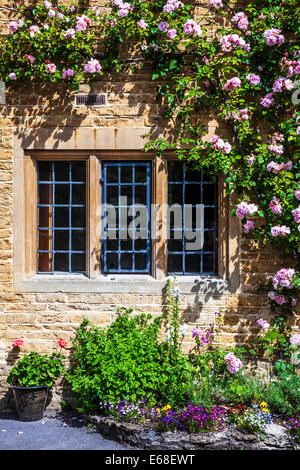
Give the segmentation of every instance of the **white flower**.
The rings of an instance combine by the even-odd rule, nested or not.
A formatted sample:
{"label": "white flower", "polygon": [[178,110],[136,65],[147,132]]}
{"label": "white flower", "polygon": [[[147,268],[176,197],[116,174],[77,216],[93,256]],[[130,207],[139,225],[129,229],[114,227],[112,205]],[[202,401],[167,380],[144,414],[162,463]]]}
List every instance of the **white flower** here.
{"label": "white flower", "polygon": [[179,298],[181,295],[181,291],[179,287],[177,286],[175,286],[173,290],[173,296],[177,298]]}
{"label": "white flower", "polygon": [[183,325],[182,326],[180,330],[180,332],[183,338],[184,337],[187,335],[187,325],[185,324]]}

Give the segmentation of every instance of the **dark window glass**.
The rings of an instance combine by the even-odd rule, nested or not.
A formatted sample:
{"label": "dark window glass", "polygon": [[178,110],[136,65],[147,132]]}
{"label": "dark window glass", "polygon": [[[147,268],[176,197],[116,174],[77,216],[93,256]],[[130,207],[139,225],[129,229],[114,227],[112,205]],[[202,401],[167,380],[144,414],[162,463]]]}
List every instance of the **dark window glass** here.
{"label": "dark window glass", "polygon": [[55,181],[60,182],[70,182],[70,176],[71,178],[70,169],[70,164],[63,162],[55,162],[54,165],[54,177]]}
{"label": "dark window glass", "polygon": [[85,205],[86,201],[86,188],[85,184],[72,184],[72,205]]}
{"label": "dark window glass", "polygon": [[86,177],[86,162],[82,161],[78,161],[80,162],[72,162],[72,166],[71,168],[72,172],[71,175],[71,180],[74,182],[80,182],[85,183]]}
{"label": "dark window glass", "polygon": [[54,250],[57,251],[69,251],[70,234],[70,230],[54,230]]}
{"label": "dark window glass", "polygon": [[53,163],[45,161],[47,162],[39,162],[39,177],[40,181],[51,181],[52,179],[52,164]]}
{"label": "dark window glass", "polygon": [[121,168],[121,183],[132,183],[133,181],[133,169],[132,167],[124,166],[122,167]]}
{"label": "dark window glass", "polygon": [[69,184],[56,184],[55,187],[55,204],[57,205],[61,204],[62,205],[69,205],[70,203],[70,188]]}
{"label": "dark window glass", "polygon": [[169,254],[168,257],[168,264],[167,262],[168,268],[168,272],[173,274],[181,274],[183,271],[183,256],[182,254],[178,255],[173,254]]}
{"label": "dark window glass", "polygon": [[57,272],[68,272],[69,270],[69,254],[67,253],[56,253],[58,252],[54,253],[54,271]]}

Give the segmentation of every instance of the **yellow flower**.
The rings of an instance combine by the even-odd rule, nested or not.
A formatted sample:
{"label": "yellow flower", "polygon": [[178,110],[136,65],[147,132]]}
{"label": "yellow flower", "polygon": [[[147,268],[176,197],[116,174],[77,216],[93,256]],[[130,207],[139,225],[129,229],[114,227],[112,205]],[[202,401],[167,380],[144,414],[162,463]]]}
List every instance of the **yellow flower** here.
{"label": "yellow flower", "polygon": [[153,402],[151,402],[150,405],[152,407],[156,404]]}
{"label": "yellow flower", "polygon": [[164,405],[163,411],[167,411],[172,408],[171,407],[170,405],[166,405],[165,407]]}
{"label": "yellow flower", "polygon": [[160,409],[158,408],[156,408],[156,410],[160,415]]}
{"label": "yellow flower", "polygon": [[266,408],[267,407],[267,403],[265,402],[261,402],[260,407],[262,408]]}
{"label": "yellow flower", "polygon": [[270,413],[268,412],[270,411],[266,408],[262,408],[262,412]]}

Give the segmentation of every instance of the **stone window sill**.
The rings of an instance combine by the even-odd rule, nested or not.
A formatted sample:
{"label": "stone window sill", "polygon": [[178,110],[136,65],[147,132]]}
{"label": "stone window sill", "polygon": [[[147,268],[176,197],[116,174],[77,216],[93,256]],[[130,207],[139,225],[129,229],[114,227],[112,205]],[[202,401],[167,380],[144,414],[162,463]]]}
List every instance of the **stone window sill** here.
{"label": "stone window sill", "polygon": [[[35,275],[37,276],[20,281],[16,287],[19,292],[26,293],[55,293],[59,292],[70,293],[100,293],[149,294],[162,294],[165,287],[167,278],[163,280],[157,280],[149,275],[103,275],[94,279],[90,279],[84,275]],[[208,276],[201,276],[197,277],[193,276],[176,276],[182,294],[224,294],[229,293],[229,282],[218,277]]]}

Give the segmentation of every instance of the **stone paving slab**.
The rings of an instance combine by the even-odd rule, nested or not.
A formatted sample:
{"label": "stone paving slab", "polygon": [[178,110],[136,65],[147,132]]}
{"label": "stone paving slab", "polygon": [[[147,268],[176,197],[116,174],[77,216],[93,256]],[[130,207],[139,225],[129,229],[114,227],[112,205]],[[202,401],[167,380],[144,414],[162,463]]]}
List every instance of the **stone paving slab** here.
{"label": "stone paving slab", "polygon": [[82,419],[71,414],[46,411],[42,420],[34,422],[23,422],[18,420],[15,412],[0,412],[0,450],[113,450],[120,451],[134,449],[128,445],[122,445],[116,442],[104,438],[93,428],[89,428]]}

